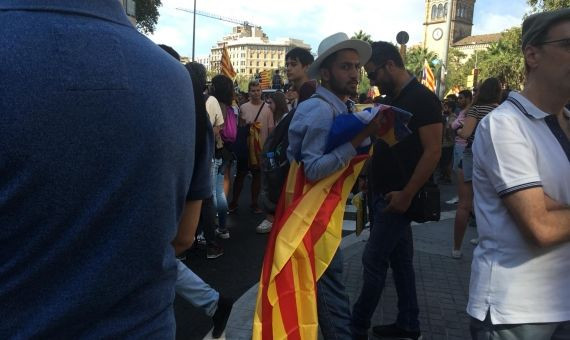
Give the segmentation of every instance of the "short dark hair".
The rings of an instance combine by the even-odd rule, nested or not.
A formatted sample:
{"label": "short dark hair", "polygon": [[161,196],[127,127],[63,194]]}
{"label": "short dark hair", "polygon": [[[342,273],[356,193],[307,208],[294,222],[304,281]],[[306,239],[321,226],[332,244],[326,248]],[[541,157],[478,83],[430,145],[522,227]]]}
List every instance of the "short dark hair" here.
{"label": "short dark hair", "polygon": [[455,102],[457,102],[457,97],[456,95],[452,93],[452,94],[447,95],[446,98],[448,100]]}
{"label": "short dark hair", "polygon": [[296,59],[304,66],[305,66],[309,65],[313,63],[314,59],[313,55],[306,49],[298,47],[296,47],[287,52],[284,60],[291,59],[293,60]]}
{"label": "short dark hair", "polygon": [[371,62],[378,66],[383,64],[390,60],[392,60],[396,66],[403,69],[405,68],[403,60],[396,46],[391,43],[384,41],[379,41],[371,43],[372,53],[370,61]]}
{"label": "short dark hair", "polygon": [[180,56],[177,51],[170,46],[163,44],[159,44],[158,46],[168,53],[173,57],[179,61],[181,60]]}
{"label": "short dark hair", "polygon": [[442,103],[449,108],[451,112],[454,112],[456,109],[456,105],[457,105],[455,101],[451,100],[447,100]]}
{"label": "short dark hair", "polygon": [[462,90],[458,93],[458,97],[460,95],[464,97],[470,99],[468,100],[472,100],[472,92],[469,90]]}
{"label": "short dark hair", "polygon": [[197,62],[190,62],[186,64],[185,63],[185,67],[190,74],[192,80],[196,88],[200,89],[200,92],[204,90],[206,86],[206,81],[207,75],[205,66]]}
{"label": "short dark hair", "polygon": [[233,100],[234,92],[233,84],[231,79],[224,75],[220,74],[212,77],[213,96],[220,102],[229,106],[231,106]]}
{"label": "short dark hair", "polygon": [[251,87],[252,87],[256,86],[254,87],[260,86],[260,84],[259,80],[255,79],[251,80],[250,81],[248,84],[248,93],[251,89]]}
{"label": "short dark hair", "polygon": [[501,98],[502,92],[500,81],[496,78],[488,78],[481,84],[478,90],[478,95],[476,101],[473,105],[481,105],[499,103]]}

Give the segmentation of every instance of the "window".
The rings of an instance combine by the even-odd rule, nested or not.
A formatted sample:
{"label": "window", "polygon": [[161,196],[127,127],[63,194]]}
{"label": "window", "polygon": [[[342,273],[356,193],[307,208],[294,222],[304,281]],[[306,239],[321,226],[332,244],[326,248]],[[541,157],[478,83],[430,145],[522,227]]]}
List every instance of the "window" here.
{"label": "window", "polygon": [[444,6],[444,17],[447,17],[448,9],[448,4],[447,2]]}
{"label": "window", "polygon": [[274,65],[273,61],[272,63],[271,61],[271,67],[275,66]]}
{"label": "window", "polygon": [[264,61],[263,66],[267,66],[267,63],[265,62]]}
{"label": "window", "polygon": [[253,62],[251,61],[250,60],[249,66],[253,66]]}
{"label": "window", "polygon": [[256,66],[259,66],[259,61],[257,61],[256,64]]}
{"label": "window", "polygon": [[252,74],[253,72],[253,70],[251,69],[249,69],[249,74]]}
{"label": "window", "polygon": [[443,17],[443,6],[444,5],[440,4],[439,3],[437,13],[437,17],[439,18]]}
{"label": "window", "polygon": [[432,7],[431,14],[431,18],[433,21],[436,17],[437,13],[437,9],[436,5],[433,5]]}

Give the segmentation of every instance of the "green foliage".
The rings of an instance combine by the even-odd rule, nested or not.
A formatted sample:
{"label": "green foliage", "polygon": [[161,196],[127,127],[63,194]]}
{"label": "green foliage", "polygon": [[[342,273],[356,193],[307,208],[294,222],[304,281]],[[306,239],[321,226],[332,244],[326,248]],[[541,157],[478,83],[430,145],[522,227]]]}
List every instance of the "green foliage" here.
{"label": "green foliage", "polygon": [[430,67],[435,76],[439,68],[438,64],[439,63],[435,62],[438,58],[437,54],[422,47],[417,46],[411,48],[407,50],[405,64],[406,69],[419,79],[420,77],[421,79],[424,65],[424,61],[427,60]]}
{"label": "green foliage", "polygon": [[521,31],[520,27],[514,27],[503,32],[499,41],[493,44],[485,51],[479,51],[476,56],[474,53],[468,60],[460,62],[465,56],[459,51],[455,49],[450,49],[449,68],[446,83],[448,89],[456,87],[462,88],[466,86],[468,74],[470,75],[475,66],[475,59],[477,59],[477,67],[479,71],[478,80],[481,81],[490,77],[495,77],[499,79],[504,86],[515,89],[519,89],[522,85],[524,81],[524,60],[520,49],[521,43]]}
{"label": "green foliage", "polygon": [[520,49],[521,43],[521,31],[520,27],[515,27],[503,32],[500,40],[496,43],[490,46],[488,50],[479,54],[478,67],[480,69],[479,80],[485,79],[489,77],[495,77],[499,79],[504,86],[515,89],[520,88],[524,81],[524,60]]}
{"label": "green foliage", "polygon": [[370,35],[366,33],[362,30],[359,30],[359,32],[355,32],[351,39],[362,40],[369,43],[372,43],[373,41]]}
{"label": "green foliage", "polygon": [[157,21],[158,23],[159,13],[158,8],[162,5],[161,0],[135,0],[135,6],[136,18],[137,24],[136,25],[139,30],[144,33],[153,33],[156,27]]}
{"label": "green foliage", "polygon": [[360,77],[360,81],[358,87],[358,92],[359,94],[363,93],[367,93],[370,87],[371,87],[370,82],[364,70],[364,68],[361,69]]}
{"label": "green foliage", "polygon": [[532,8],[533,13],[558,9],[570,7],[570,0],[527,0],[527,2]]}
{"label": "green foliage", "polygon": [[457,88],[463,89],[467,81],[467,75],[469,75],[474,65],[474,60],[469,60],[465,63],[460,62],[466,58],[465,54],[458,50],[454,48],[450,48],[448,56],[448,67],[446,79],[446,89],[450,89]]}

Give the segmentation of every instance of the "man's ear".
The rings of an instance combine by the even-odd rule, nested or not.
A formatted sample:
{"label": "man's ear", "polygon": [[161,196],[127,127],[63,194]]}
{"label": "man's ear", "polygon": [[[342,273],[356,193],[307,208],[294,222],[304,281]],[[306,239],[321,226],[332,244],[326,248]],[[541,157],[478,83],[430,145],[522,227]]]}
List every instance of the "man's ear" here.
{"label": "man's ear", "polygon": [[540,50],[537,46],[527,45],[523,51],[523,54],[525,62],[530,69],[533,69],[537,67],[539,63],[540,59]]}
{"label": "man's ear", "polygon": [[330,79],[330,70],[326,68],[321,68],[320,71],[321,79],[326,82],[328,82]]}
{"label": "man's ear", "polygon": [[302,68],[304,73],[307,74],[308,72],[308,71],[310,64],[308,65],[303,65]]}

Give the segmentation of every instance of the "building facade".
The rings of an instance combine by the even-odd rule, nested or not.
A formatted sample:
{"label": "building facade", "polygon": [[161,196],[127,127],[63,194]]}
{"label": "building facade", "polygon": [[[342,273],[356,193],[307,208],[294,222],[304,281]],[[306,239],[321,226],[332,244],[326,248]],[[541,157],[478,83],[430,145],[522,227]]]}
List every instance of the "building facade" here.
{"label": "building facade", "polygon": [[133,25],[136,25],[136,7],[135,0],[119,0],[122,4],[130,21]]}
{"label": "building facade", "polygon": [[446,47],[445,42],[444,35],[447,30],[446,21],[448,10],[451,10],[451,26],[449,40],[451,46],[467,37],[471,36],[472,31],[475,0],[426,0],[423,42],[423,47],[434,52],[441,58]]}
{"label": "building facade", "polygon": [[285,67],[285,56],[288,51],[295,47],[301,47],[310,50],[310,46],[301,40],[289,38],[271,41],[259,26],[238,26],[233,28],[232,33],[226,36],[211,49],[211,54],[209,57],[209,70],[216,71],[220,69],[220,63],[223,47],[226,46],[233,68],[238,74],[252,76],[266,70],[273,70]]}

